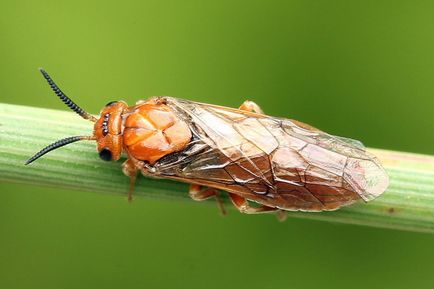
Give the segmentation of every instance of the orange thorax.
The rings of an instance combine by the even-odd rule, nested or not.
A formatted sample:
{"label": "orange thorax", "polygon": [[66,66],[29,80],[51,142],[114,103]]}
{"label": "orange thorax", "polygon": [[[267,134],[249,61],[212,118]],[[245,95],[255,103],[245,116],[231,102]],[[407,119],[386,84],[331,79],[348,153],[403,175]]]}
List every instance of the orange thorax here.
{"label": "orange thorax", "polygon": [[185,148],[191,140],[192,136],[191,132],[187,124],[182,120],[178,118],[171,108],[164,104],[159,103],[154,98],[144,103],[135,106],[128,115],[125,120],[125,124],[123,134],[123,141],[124,147],[129,155],[136,159],[149,162],[152,165],[159,159],[168,154],[179,151]]}

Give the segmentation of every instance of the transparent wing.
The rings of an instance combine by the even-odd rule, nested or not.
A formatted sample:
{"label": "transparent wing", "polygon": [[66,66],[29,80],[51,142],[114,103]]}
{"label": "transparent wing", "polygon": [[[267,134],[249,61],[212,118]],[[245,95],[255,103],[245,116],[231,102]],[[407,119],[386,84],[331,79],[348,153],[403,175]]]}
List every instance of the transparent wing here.
{"label": "transparent wing", "polygon": [[[317,189],[323,191],[330,187],[334,187],[354,193],[364,200],[369,201],[377,197],[384,192],[388,185],[388,176],[376,157],[366,152],[364,147],[360,142],[345,138],[333,136],[318,130],[313,131],[302,127],[296,122],[284,119],[282,127],[289,138],[289,147],[293,149],[305,162],[301,167],[306,169],[304,173],[306,186],[318,185],[324,187],[316,187],[310,191]],[[298,142],[298,146],[293,145]]]}
{"label": "transparent wing", "polygon": [[361,199],[368,201],[380,195],[388,186],[388,176],[376,158],[365,151],[364,146],[358,141],[330,135],[310,126],[297,121],[266,116],[228,108],[169,98],[170,103],[191,125],[195,138],[190,148],[177,156],[177,160],[163,160],[158,164],[161,174],[177,179],[215,187],[239,194],[251,200],[270,206],[291,210],[315,211],[333,210]]}
{"label": "transparent wing", "polygon": [[334,137],[345,143],[346,143],[351,146],[358,148],[362,150],[365,150],[365,148],[364,144],[360,141],[349,138],[337,136],[335,135]]}

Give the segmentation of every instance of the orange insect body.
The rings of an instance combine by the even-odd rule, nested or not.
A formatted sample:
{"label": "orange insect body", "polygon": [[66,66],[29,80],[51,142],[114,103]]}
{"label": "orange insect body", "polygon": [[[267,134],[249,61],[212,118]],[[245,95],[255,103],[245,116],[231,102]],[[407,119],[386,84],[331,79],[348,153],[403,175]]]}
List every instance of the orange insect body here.
{"label": "orange insect body", "polygon": [[182,149],[188,144],[192,136],[187,124],[179,119],[165,104],[159,103],[155,98],[132,107],[121,101],[109,103],[101,112],[100,117],[94,126],[94,133],[97,143],[97,150],[100,152],[106,150],[108,160],[118,160],[123,150],[134,159],[147,162],[152,165],[159,159],[164,156]]}
{"label": "orange insect body", "polygon": [[125,118],[125,126],[123,134],[124,146],[127,153],[136,159],[141,161],[145,161],[152,165],[159,159],[171,153],[179,151],[183,149],[189,143],[192,136],[191,132],[187,124],[176,116],[165,104],[159,103],[154,98],[149,101],[138,105],[132,108]]}
{"label": "orange insect body", "polygon": [[[84,118],[95,122],[93,136],[88,137],[80,136],[67,138],[56,142],[43,149],[26,163],[30,163],[51,150],[79,140],[90,139],[96,140],[98,153],[103,160],[118,160],[124,151],[128,157],[123,166],[123,171],[131,180],[129,199],[133,190],[137,172],[141,171],[144,175],[183,181],[191,184],[189,194],[196,201],[218,196],[219,189],[227,192],[234,205],[243,213],[260,213],[286,210],[317,211],[333,210],[360,200],[369,201],[381,195],[388,186],[388,176],[375,157],[367,152],[360,142],[327,134],[306,124],[293,120],[271,117],[263,114],[260,108],[252,102],[247,101],[238,109],[234,109],[204,104],[168,97],[154,97],[130,107],[124,101],[112,102],[103,107],[99,120],[87,113],[70,100],[54,83],[46,72],[42,71],[49,84],[62,101]],[[250,206],[249,201],[255,201],[260,206]]]}

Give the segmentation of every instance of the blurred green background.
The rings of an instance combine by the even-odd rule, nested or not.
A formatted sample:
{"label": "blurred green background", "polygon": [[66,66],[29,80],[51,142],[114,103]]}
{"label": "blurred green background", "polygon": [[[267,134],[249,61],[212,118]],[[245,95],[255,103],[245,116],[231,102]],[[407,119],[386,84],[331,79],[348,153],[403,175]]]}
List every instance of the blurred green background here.
{"label": "blurred green background", "polygon": [[[130,103],[155,95],[167,95],[235,107],[248,98],[257,101],[268,114],[298,119],[334,134],[362,140],[367,146],[423,153],[434,154],[434,1],[129,1],[17,1],[1,0],[0,6],[0,102],[63,109],[67,109],[50,91],[37,70],[41,66],[48,70],[68,95],[90,112],[95,113],[110,100],[122,99]],[[0,288],[316,288],[434,288],[434,236],[430,235],[294,219],[279,224],[274,216],[244,216],[232,210],[224,219],[215,207],[194,203],[138,199],[130,205],[121,197],[0,182]]]}

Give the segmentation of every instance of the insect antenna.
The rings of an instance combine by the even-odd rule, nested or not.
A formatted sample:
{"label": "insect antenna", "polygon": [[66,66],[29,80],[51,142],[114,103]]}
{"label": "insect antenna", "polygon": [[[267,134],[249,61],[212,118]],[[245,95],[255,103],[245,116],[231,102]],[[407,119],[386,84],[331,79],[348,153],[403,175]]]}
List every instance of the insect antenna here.
{"label": "insect antenna", "polygon": [[44,148],[29,159],[26,161],[25,165],[27,165],[31,163],[47,153],[51,151],[71,143],[82,140],[93,140],[96,138],[92,136],[71,136],[73,137],[68,137],[57,141],[51,144]]}
{"label": "insect antenna", "polygon": [[52,79],[49,75],[44,69],[40,68],[40,71],[56,95],[71,109],[85,119],[95,122],[98,120],[93,116],[85,111],[72,101],[69,97],[65,95]]}

